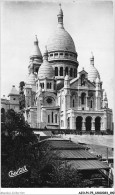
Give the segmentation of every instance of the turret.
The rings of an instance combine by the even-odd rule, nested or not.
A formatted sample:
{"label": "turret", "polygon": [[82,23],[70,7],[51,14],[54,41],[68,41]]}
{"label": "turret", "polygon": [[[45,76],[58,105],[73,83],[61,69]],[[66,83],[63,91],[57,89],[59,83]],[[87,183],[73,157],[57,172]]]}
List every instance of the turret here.
{"label": "turret", "polygon": [[100,110],[101,108],[101,103],[102,97],[100,87],[100,79],[98,76],[95,81],[96,89],[96,110]]}
{"label": "turret", "polygon": [[66,75],[64,79],[64,88],[70,88],[70,80],[68,75]]}
{"label": "turret", "polygon": [[56,88],[54,76],[54,71],[51,64],[48,62],[48,53],[47,48],[46,46],[45,51],[43,57],[43,63],[42,63],[38,72],[38,79],[37,79],[41,86],[42,90],[42,91],[55,92],[56,90]]}
{"label": "turret", "polygon": [[34,43],[30,57],[30,63],[28,67],[29,73],[30,74],[31,69],[31,65],[33,65],[33,74],[34,72],[38,73],[39,68],[42,62],[42,56],[39,46],[37,36],[36,34],[35,37]]}
{"label": "turret", "polygon": [[100,90],[100,79],[97,75],[96,81],[95,79],[96,90]]}
{"label": "turret", "polygon": [[103,97],[103,106],[104,108],[108,108],[108,101],[106,92],[104,92]]}

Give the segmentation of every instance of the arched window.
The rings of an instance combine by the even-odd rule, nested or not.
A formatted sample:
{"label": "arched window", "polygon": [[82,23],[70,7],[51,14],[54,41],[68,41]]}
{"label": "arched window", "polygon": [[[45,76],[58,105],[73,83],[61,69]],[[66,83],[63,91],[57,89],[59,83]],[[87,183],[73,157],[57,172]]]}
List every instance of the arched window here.
{"label": "arched window", "polygon": [[55,114],[55,123],[57,123],[57,114]]}
{"label": "arched window", "polygon": [[81,104],[85,104],[85,95],[87,94],[83,93],[82,92],[81,99]]}
{"label": "arched window", "polygon": [[74,69],[74,78],[77,77],[77,71],[78,70]]}
{"label": "arched window", "polygon": [[65,121],[61,120],[61,127],[64,127],[64,122]]}
{"label": "arched window", "polygon": [[58,53],[54,53],[54,56],[58,56]]}
{"label": "arched window", "polygon": [[60,56],[63,56],[63,53],[60,53]]}
{"label": "arched window", "polygon": [[47,83],[47,89],[51,88],[50,87],[49,83]]}
{"label": "arched window", "polygon": [[92,109],[92,103],[93,101],[91,99],[91,105],[90,105]]}
{"label": "arched window", "polygon": [[74,106],[75,103],[74,98],[73,100],[73,108],[75,105]]}
{"label": "arched window", "polygon": [[48,115],[48,123],[50,123],[50,115]]}
{"label": "arched window", "polygon": [[53,122],[53,111],[52,113],[52,124]]}
{"label": "arched window", "polygon": [[42,83],[40,84],[42,89],[44,88],[44,83]]}
{"label": "arched window", "polygon": [[58,67],[55,67],[55,76],[58,76]]}
{"label": "arched window", "polygon": [[70,68],[70,77],[74,76],[73,75],[73,70],[74,69]]}
{"label": "arched window", "polygon": [[66,67],[65,70],[65,76],[68,75],[68,67]]}
{"label": "arched window", "polygon": [[81,85],[84,85],[85,87],[85,75],[83,73],[81,76]]}
{"label": "arched window", "polygon": [[63,67],[60,67],[60,76],[63,76]]}
{"label": "arched window", "polygon": [[65,53],[65,56],[68,56],[68,53]]}
{"label": "arched window", "polygon": [[51,83],[49,84],[50,86],[50,90],[51,88]]}

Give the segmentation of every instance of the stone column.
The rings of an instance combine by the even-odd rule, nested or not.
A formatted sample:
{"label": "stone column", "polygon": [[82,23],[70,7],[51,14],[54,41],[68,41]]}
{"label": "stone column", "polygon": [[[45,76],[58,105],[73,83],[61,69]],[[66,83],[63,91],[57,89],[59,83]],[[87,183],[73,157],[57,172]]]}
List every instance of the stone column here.
{"label": "stone column", "polygon": [[108,129],[107,128],[107,116],[104,116],[104,130]]}
{"label": "stone column", "polygon": [[86,123],[84,118],[83,117],[82,124],[82,131],[85,131],[86,129],[85,123]]}
{"label": "stone column", "polygon": [[98,98],[96,97],[95,105],[95,109],[98,110]]}
{"label": "stone column", "polygon": [[91,131],[95,131],[95,119],[93,117],[91,127]]}
{"label": "stone column", "polygon": [[44,85],[44,89],[46,92],[47,88],[47,83],[45,78]]}
{"label": "stone column", "polygon": [[72,116],[70,118],[70,129],[76,129],[75,126],[75,118],[76,117]]}
{"label": "stone column", "polygon": [[86,96],[86,110],[88,110],[88,96]]}
{"label": "stone column", "polygon": [[78,99],[78,109],[82,108],[81,107],[81,99],[79,98],[81,98],[79,94]]}
{"label": "stone column", "polygon": [[103,131],[104,130],[103,125],[103,120],[100,125],[100,130]]}
{"label": "stone column", "polygon": [[43,118],[44,112],[43,114],[44,110],[42,109],[41,109],[41,122],[43,122]]}
{"label": "stone column", "polygon": [[70,76],[70,68],[68,68],[68,76]]}
{"label": "stone column", "polygon": [[60,76],[60,67],[58,67],[58,76]]}
{"label": "stone column", "polygon": [[65,68],[63,68],[63,74],[64,72],[63,76],[65,77]]}

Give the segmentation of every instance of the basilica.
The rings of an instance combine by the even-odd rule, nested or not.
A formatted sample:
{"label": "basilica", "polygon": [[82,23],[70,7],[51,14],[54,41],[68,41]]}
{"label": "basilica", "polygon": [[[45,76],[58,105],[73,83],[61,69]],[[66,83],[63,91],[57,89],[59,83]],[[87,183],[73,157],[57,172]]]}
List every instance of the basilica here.
{"label": "basilica", "polygon": [[36,35],[33,47],[33,52],[30,57],[30,60],[28,68],[28,77],[25,83],[24,93],[25,95],[25,102],[24,115],[26,120],[32,128],[63,129],[73,129],[79,131],[103,131],[108,129],[112,131],[112,127],[113,115],[112,110],[108,108],[108,101],[106,93],[103,88],[101,78],[99,73],[95,66],[93,52],[89,60],[89,69],[87,73],[84,68],[79,73],[78,69],[79,63],[77,59],[78,55],[76,51],[75,45],[73,40],[70,34],[65,30],[63,22],[63,12],[61,6],[57,15],[58,23],[56,31],[54,32],[48,40],[43,57],[39,47],[37,36]]}

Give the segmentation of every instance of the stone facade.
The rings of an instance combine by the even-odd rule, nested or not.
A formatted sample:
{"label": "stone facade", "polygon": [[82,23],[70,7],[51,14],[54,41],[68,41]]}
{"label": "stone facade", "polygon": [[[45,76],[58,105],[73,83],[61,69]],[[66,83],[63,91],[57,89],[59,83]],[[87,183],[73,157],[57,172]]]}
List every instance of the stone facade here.
{"label": "stone facade", "polygon": [[[94,58],[93,53],[91,54],[89,70],[87,73],[84,69],[80,72],[78,72],[78,68],[79,64],[77,60],[77,53],[75,47],[74,42],[72,38],[69,34],[64,28],[63,21],[63,12],[61,8],[60,8],[58,16],[58,22],[57,31],[54,32],[48,40],[47,47],[42,59],[42,56],[39,48],[35,50],[35,45],[38,46],[38,42],[37,37],[34,43],[34,50],[35,54],[31,55],[31,67],[29,64],[29,72],[28,79],[25,86],[25,100],[26,98],[25,117],[26,119],[32,127],[36,128],[61,129],[73,129],[79,131],[103,131],[108,129],[112,130],[112,110],[108,108],[108,103],[107,96],[102,87],[102,84],[99,72],[94,65]],[[35,56],[37,60],[35,63]]]}

